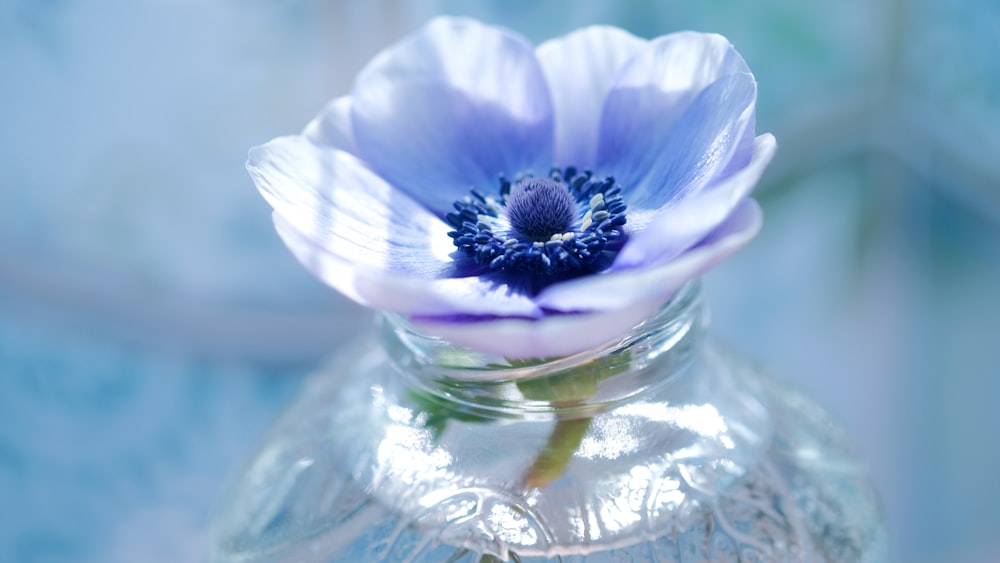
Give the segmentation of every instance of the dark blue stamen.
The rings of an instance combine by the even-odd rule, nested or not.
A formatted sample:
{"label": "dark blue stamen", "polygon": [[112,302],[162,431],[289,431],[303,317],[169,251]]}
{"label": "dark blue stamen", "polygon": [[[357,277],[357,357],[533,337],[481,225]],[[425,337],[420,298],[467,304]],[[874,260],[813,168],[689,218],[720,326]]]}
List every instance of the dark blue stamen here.
{"label": "dark blue stamen", "polygon": [[624,242],[625,236],[621,229],[626,222],[626,205],[613,178],[594,178],[588,170],[579,174],[574,167],[551,170],[548,178],[525,177],[513,183],[501,176],[498,196],[492,197],[474,189],[468,197],[454,203],[455,211],[447,214],[445,219],[455,228],[449,234],[459,250],[501,275],[508,275],[534,292],[553,282],[599,271],[607,267]]}
{"label": "dark blue stamen", "polygon": [[577,216],[577,207],[574,199],[565,185],[550,178],[526,178],[512,188],[506,200],[506,212],[511,226],[519,238],[525,238],[534,241],[547,241],[555,234],[561,234],[570,228]]}

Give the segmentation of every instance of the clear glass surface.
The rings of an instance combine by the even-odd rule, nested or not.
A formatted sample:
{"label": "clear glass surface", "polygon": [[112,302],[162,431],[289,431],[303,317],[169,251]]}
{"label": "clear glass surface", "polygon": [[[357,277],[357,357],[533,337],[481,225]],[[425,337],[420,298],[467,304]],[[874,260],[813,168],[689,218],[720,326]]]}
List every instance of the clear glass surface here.
{"label": "clear glass surface", "polygon": [[887,558],[885,531],[863,470],[840,433],[817,406],[704,337],[705,314],[693,284],[625,338],[602,349],[552,361],[514,362],[461,350],[415,332],[400,321],[387,318],[381,338],[349,347],[325,369],[277,424],[232,491],[215,527],[212,558],[219,561],[660,561],[880,561]]}

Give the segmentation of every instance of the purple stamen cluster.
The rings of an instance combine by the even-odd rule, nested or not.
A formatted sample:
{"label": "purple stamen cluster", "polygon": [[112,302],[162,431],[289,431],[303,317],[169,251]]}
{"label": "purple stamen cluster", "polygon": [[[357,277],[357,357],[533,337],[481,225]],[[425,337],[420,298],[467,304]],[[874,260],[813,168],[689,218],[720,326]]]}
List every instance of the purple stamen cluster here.
{"label": "purple stamen cluster", "polygon": [[501,176],[498,197],[488,196],[474,189],[463,199],[454,203],[455,212],[446,214],[446,220],[456,230],[449,232],[456,247],[478,263],[496,271],[528,275],[541,284],[595,272],[606,268],[626,239],[621,227],[626,223],[626,205],[613,178],[595,178],[589,170],[579,173],[573,166],[563,169],[552,169],[547,178],[523,177],[514,183]]}

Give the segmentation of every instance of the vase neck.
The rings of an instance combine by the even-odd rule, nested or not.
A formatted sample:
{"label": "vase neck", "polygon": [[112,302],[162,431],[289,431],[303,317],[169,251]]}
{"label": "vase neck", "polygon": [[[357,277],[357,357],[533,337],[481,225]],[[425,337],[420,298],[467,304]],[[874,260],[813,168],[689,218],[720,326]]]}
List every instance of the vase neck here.
{"label": "vase neck", "polygon": [[634,396],[654,385],[664,382],[687,365],[703,336],[707,318],[698,283],[692,282],[683,287],[656,313],[620,338],[585,352],[553,359],[513,360],[460,347],[420,332],[401,317],[384,315],[383,337],[390,360],[398,373],[421,392],[436,399],[457,403],[468,409],[499,416],[529,416],[533,414],[587,415]]}

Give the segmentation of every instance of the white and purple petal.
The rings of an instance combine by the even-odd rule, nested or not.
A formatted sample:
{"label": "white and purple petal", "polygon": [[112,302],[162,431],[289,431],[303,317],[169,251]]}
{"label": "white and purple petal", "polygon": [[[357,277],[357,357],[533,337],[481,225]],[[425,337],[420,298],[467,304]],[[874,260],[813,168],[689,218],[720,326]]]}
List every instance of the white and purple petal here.
{"label": "white and purple petal", "polygon": [[551,314],[539,320],[516,318],[498,318],[476,321],[460,320],[444,317],[417,317],[411,319],[415,326],[429,334],[436,336],[456,345],[503,356],[510,359],[547,358],[576,354],[616,340],[647,318],[664,303],[658,299],[652,301],[635,303],[628,307],[574,314]]}
{"label": "white and purple petal", "polygon": [[[359,75],[351,95],[336,99],[296,137],[282,137],[251,151],[247,169],[273,209],[276,229],[297,258],[319,278],[361,304],[405,315],[418,327],[458,345],[515,358],[570,355],[614,340],[655,312],[683,285],[746,244],[761,227],[760,209],[748,196],[776,149],[771,135],[754,136],[756,83],[738,52],[721,36],[684,32],[646,41],[611,27],[589,27],[535,48],[513,32],[461,18],[441,18],[376,57]],[[496,205],[497,175],[543,174],[553,165],[595,169],[599,176],[614,176],[627,205],[627,222],[606,227],[624,229],[624,245],[608,250],[603,272],[538,280],[530,273],[491,269],[494,263],[459,252],[458,224],[445,215],[475,187],[480,201]],[[461,221],[476,222],[475,214]],[[535,223],[549,225],[545,216]]]}
{"label": "white and purple petal", "polygon": [[614,175],[627,190],[629,205],[654,210],[697,190],[722,173],[741,148],[745,151],[747,130],[752,135],[757,85],[742,59],[728,41],[717,35],[684,32],[666,36],[653,41],[629,61],[618,75],[604,106],[600,131],[600,173]]}
{"label": "white and purple petal", "polygon": [[487,316],[504,316],[518,318],[539,318],[543,312],[532,300],[524,296],[510,293],[508,289],[478,277],[445,278],[425,277],[398,271],[386,271],[370,265],[344,259],[316,240],[302,233],[295,224],[275,212],[274,219],[276,230],[297,259],[318,278],[360,304],[365,306],[410,316],[447,315],[454,319],[466,319]]}
{"label": "white and purple petal", "polygon": [[646,45],[647,41],[636,37],[623,30],[608,26],[593,26],[576,31],[562,37],[547,41],[538,46],[536,51],[550,89],[554,110],[555,143],[554,150],[554,164],[558,166],[575,166],[581,169],[592,169],[597,166],[598,142],[602,108],[617,74],[626,62]]}
{"label": "white and purple petal", "polygon": [[280,137],[250,151],[247,168],[262,194],[275,211],[293,224],[303,233],[345,260],[385,270],[440,277],[453,268],[453,261],[449,255],[454,250],[447,235],[448,227],[423,207],[385,182],[356,157],[340,150],[318,146],[302,136]]}
{"label": "white and purple petal", "polygon": [[653,212],[643,219],[645,225],[631,234],[628,242],[616,258],[609,271],[631,269],[663,263],[680,255],[706,236],[729,216],[745,200],[756,185],[777,149],[773,135],[763,134],[754,140],[750,162],[744,167],[720,179],[698,192],[676,203]]}
{"label": "white and purple petal", "polygon": [[451,209],[451,203],[467,194],[470,187],[492,188],[501,174],[512,176],[527,170],[546,171],[552,162],[553,113],[547,84],[531,44],[512,32],[466,19],[438,18],[420,32],[381,53],[360,74],[351,95],[354,136],[361,156],[386,180],[441,216]]}
{"label": "white and purple petal", "polygon": [[552,285],[541,293],[535,300],[546,310],[561,311],[602,311],[633,307],[640,303],[665,303],[680,286],[702,274],[751,241],[761,227],[762,219],[760,208],[753,199],[743,199],[730,216],[685,253],[668,262],[648,267],[605,272]]}
{"label": "white and purple petal", "polygon": [[655,313],[680,287],[709,269],[743,246],[757,234],[761,224],[760,209],[754,201],[747,199],[730,217],[695,248],[673,262],[654,268],[589,276],[554,285],[542,293],[535,301],[547,309],[547,316],[537,320],[517,318],[497,318],[473,321],[442,316],[418,316],[412,319],[414,326],[457,345],[512,358],[538,358],[570,355],[612,342]]}
{"label": "white and purple petal", "polygon": [[354,156],[342,151],[318,146],[300,135],[279,138],[251,150],[247,168],[262,194],[274,210],[276,226],[283,239],[302,263],[325,282],[365,305],[410,314],[446,311],[455,314],[482,314],[486,312],[532,317],[539,315],[539,308],[527,298],[460,270],[464,266],[450,256],[455,250],[447,233],[450,228],[426,209],[388,184]]}

